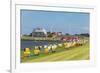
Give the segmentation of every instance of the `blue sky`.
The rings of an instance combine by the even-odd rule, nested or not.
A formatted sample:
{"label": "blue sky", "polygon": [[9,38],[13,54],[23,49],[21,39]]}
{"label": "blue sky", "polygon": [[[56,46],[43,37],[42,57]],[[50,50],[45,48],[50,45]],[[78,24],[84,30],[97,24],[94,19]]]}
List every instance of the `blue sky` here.
{"label": "blue sky", "polygon": [[44,28],[48,31],[51,31],[54,32],[52,31],[59,32],[74,34],[87,33],[89,33],[89,29],[90,15],[89,13],[73,12],[57,12],[47,11],[43,11],[27,10],[21,10],[21,18],[20,16],[21,20],[21,34],[24,35],[22,34],[27,34],[27,35],[31,33],[32,32],[34,28],[40,27]]}

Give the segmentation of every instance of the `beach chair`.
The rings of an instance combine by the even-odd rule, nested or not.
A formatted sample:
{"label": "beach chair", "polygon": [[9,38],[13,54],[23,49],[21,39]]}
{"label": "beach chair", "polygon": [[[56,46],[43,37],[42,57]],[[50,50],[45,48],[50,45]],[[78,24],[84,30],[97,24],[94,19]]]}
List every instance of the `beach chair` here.
{"label": "beach chair", "polygon": [[29,58],[30,56],[30,48],[25,48],[24,51],[24,58]]}
{"label": "beach chair", "polygon": [[49,53],[49,49],[47,48],[45,48],[44,51],[45,54],[48,54]]}
{"label": "beach chair", "polygon": [[35,56],[38,56],[40,54],[40,50],[36,48],[35,47],[34,51],[33,51]]}

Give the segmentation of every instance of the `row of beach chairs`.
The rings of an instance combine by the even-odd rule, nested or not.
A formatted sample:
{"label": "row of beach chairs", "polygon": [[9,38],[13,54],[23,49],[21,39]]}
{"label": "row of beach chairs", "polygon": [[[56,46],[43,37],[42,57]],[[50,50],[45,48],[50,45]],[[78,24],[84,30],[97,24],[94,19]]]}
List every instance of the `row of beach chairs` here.
{"label": "row of beach chairs", "polygon": [[[47,54],[56,52],[56,49],[59,48],[65,48],[66,49],[72,47],[81,46],[86,42],[81,42],[83,41],[79,42],[67,42],[56,44],[50,44],[42,46],[35,46],[33,49],[33,50],[29,48],[25,48],[24,51],[24,58],[29,58],[32,53],[34,56],[37,56],[42,53],[41,52],[42,50],[44,54]],[[31,51],[32,51],[32,52],[31,53]]]}

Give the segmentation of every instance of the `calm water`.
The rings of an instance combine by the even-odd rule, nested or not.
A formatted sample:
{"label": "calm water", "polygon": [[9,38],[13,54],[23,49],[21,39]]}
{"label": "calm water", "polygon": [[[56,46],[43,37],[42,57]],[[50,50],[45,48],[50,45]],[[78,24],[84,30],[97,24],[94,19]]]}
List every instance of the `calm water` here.
{"label": "calm water", "polygon": [[22,49],[27,48],[25,47],[32,48],[34,46],[46,45],[50,44],[61,43],[64,41],[31,41],[21,40],[21,47]]}

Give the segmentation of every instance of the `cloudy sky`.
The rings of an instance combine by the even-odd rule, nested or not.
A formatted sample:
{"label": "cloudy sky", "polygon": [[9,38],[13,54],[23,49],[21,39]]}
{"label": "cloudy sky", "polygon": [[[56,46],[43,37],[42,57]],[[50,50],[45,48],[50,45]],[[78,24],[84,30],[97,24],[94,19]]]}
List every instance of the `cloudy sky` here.
{"label": "cloudy sky", "polygon": [[89,23],[90,17],[89,13],[73,12],[59,12],[43,11],[27,10],[21,10],[21,11],[20,15],[21,13],[20,19],[21,17],[21,32],[22,36],[24,34],[30,34],[33,30],[34,28],[41,27],[47,30],[48,31],[60,32],[74,34],[85,33],[89,33]]}

